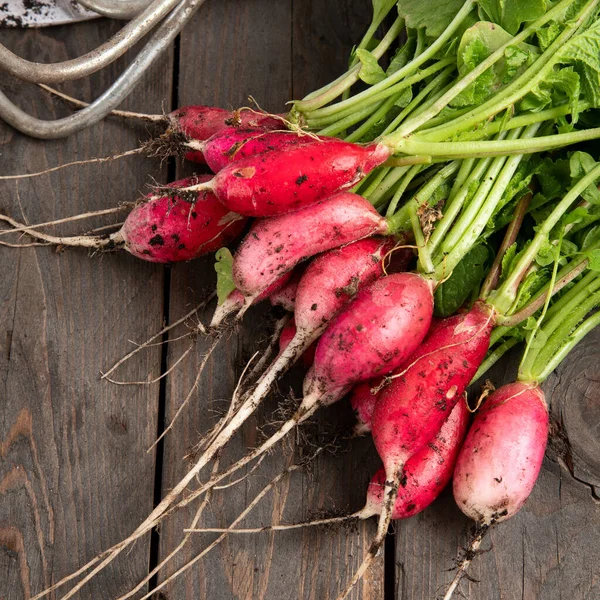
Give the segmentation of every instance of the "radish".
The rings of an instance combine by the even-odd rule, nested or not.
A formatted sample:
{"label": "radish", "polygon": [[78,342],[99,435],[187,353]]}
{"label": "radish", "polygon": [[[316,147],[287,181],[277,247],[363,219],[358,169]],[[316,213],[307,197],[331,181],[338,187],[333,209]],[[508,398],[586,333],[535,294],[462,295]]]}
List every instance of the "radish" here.
{"label": "radish", "polygon": [[346,192],[338,194],[328,199],[294,213],[256,221],[240,245],[234,257],[233,270],[234,281],[237,288],[250,298],[260,293],[277,278],[303,260],[318,253],[338,247],[369,236],[388,232],[387,223],[365,199],[358,195]]}
{"label": "radish", "polygon": [[[137,257],[151,262],[166,263],[191,260],[212,252],[234,240],[243,232],[247,219],[225,209],[211,192],[203,193],[191,203],[185,195],[181,196],[171,192],[162,196],[148,196],[147,201],[134,207],[119,230],[107,236],[54,236],[37,231],[34,226],[26,226],[5,216],[0,218],[31,237],[54,245],[85,248],[109,251],[123,249]],[[171,190],[189,186],[209,179],[205,176],[184,179],[168,184],[165,189]]]}
{"label": "radish", "polygon": [[279,290],[269,295],[269,299],[272,306],[280,306],[285,310],[292,313],[294,312],[297,292],[299,282],[305,270],[299,266],[293,271],[292,275],[286,284]]}
{"label": "radish", "polygon": [[211,190],[227,208],[244,216],[264,217],[287,213],[315,203],[352,187],[373,169],[390,158],[390,149],[383,145],[360,146],[332,138],[327,141],[311,139],[303,143],[244,158],[220,170],[211,181],[187,188],[186,191],[195,192]]}

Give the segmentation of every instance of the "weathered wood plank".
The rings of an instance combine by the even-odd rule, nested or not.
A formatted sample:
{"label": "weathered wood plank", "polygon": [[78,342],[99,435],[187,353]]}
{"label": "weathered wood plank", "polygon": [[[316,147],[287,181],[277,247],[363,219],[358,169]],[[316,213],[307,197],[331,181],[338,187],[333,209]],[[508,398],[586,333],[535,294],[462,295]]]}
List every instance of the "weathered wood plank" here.
{"label": "weathered wood plank", "polygon": [[[158,387],[118,387],[99,381],[99,373],[132,347],[128,339],[140,340],[161,326],[163,305],[163,269],[122,254],[91,257],[84,251],[69,251],[59,254],[50,248],[0,249],[0,541],[0,599],[22,600],[52,584],[119,540],[143,518],[152,506],[155,457],[144,452],[155,437]],[[142,158],[131,158],[108,165],[77,167],[18,183],[0,182],[1,209],[33,223],[107,207],[135,197],[150,173],[161,178],[160,165]],[[145,132],[111,119],[66,140],[47,142],[29,140],[0,122],[0,170],[2,174],[32,172],[72,160],[105,155],[134,147]],[[100,44],[120,27],[116,22],[100,21],[41,31],[2,31],[2,41],[21,55],[41,61],[57,61],[76,56]],[[82,599],[115,598],[127,583],[147,573],[149,549],[147,540],[137,544],[124,560],[105,572],[77,596]],[[126,103],[130,108],[158,112],[170,95],[172,58],[165,56]],[[2,86],[26,109],[48,119],[70,111],[33,86],[21,84],[2,75]],[[131,59],[131,54],[89,79],[64,86],[66,91],[87,100],[99,95]],[[126,380],[160,370],[160,349],[154,348],[118,374]],[[61,228],[62,232],[74,232],[116,221],[103,219]]]}
{"label": "weathered wood plank", "polygon": [[[553,419],[563,425],[563,436],[558,438],[556,426],[551,435],[550,444],[540,477],[529,500],[518,515],[493,529],[483,547],[485,551],[475,559],[468,573],[475,581],[464,580],[459,590],[469,600],[556,600],[563,598],[582,600],[600,597],[600,584],[596,575],[600,570],[600,510],[592,492],[600,474],[598,467],[597,417],[600,401],[596,382],[600,333],[595,331],[582,342],[544,386]],[[420,516],[397,524],[397,598],[403,600],[426,600],[440,596],[452,577],[452,568],[460,550],[466,546],[471,522],[457,509],[449,488],[438,501]],[[497,366],[489,375],[497,386],[514,379],[519,356],[517,351],[510,361]],[[565,466],[560,467],[556,459],[572,468],[576,464],[575,475],[586,483],[577,482]]]}
{"label": "weathered wood plank", "polygon": [[[194,101],[234,107],[244,103],[251,93],[265,109],[279,111],[290,97],[300,96],[332,79],[344,69],[351,45],[362,32],[370,7],[363,2],[287,2],[239,0],[207,7],[181,38],[180,105]],[[363,525],[356,531],[309,531],[228,539],[178,580],[164,588],[170,598],[245,598],[278,599],[286,597],[320,599],[333,598],[361,560],[373,527]],[[262,501],[248,519],[248,523],[269,523],[277,520],[298,521],[322,509],[355,510],[362,505],[369,475],[374,469],[374,453],[368,440],[356,442],[350,451],[340,456],[327,456],[315,461],[310,474],[296,473]],[[230,337],[214,355],[200,385],[200,393],[165,445],[164,489],[169,489],[185,471],[180,457],[215,420],[214,411],[224,408],[222,401],[230,396],[244,360],[256,350],[257,339],[270,331],[261,320],[269,307],[251,311],[240,334]],[[289,446],[272,454],[246,481],[213,497],[200,523],[227,526],[266,483],[294,459]],[[214,281],[211,260],[173,271],[171,302],[173,320],[197,301],[199,290],[210,288]],[[172,417],[195,376],[195,367],[208,344],[201,340],[196,359],[170,377],[167,418]],[[262,410],[221,457],[224,465],[256,443],[259,427],[270,417],[269,410]],[[161,558],[167,555],[181,539],[182,529],[193,519],[193,511],[186,511],[161,527]],[[351,598],[378,599],[383,597],[382,563]],[[205,536],[190,543],[166,574],[190,560],[216,536]],[[349,418],[347,407],[335,407],[323,419],[337,424]],[[172,345],[171,363],[185,349],[185,342]],[[290,388],[288,380],[280,385],[283,392]],[[210,317],[210,310],[202,315],[206,323]]]}

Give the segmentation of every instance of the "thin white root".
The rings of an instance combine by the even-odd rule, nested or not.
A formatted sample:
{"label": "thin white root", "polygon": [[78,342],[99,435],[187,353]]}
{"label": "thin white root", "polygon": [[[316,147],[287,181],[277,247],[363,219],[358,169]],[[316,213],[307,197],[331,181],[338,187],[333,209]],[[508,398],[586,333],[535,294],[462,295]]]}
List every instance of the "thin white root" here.
{"label": "thin white root", "polygon": [[[108,114],[115,116],[126,118],[148,121],[155,122],[160,122],[165,120],[164,115],[153,114],[149,114],[127,111],[117,110],[113,110]],[[60,98],[77,107],[83,108],[89,106],[89,103],[82,101],[44,84],[37,84],[43,89],[51,94]]]}
{"label": "thin white root", "polygon": [[230,419],[238,405],[241,388],[247,372],[258,353],[257,351],[250,359],[244,368],[239,378],[230,403],[226,413],[219,420],[203,437],[193,448],[191,452],[184,458],[191,458],[210,446],[226,424]]}
{"label": "thin white root", "polygon": [[344,600],[362,578],[378,554],[385,540],[392,516],[392,511],[398,495],[399,479],[397,475],[393,481],[386,481],[384,492],[384,503],[382,511],[379,518],[377,531],[370,545],[366,556],[345,589],[338,595],[336,600]]}
{"label": "thin white root", "polygon": [[[283,471],[267,484],[257,495],[244,510],[220,536],[206,548],[177,571],[144,596],[139,599],[144,600],[149,598],[175,578],[190,568],[225,539],[230,532],[235,530],[236,525],[240,523],[253,509],[271,489],[277,485],[284,477],[304,466],[300,464],[294,464]],[[312,456],[311,459],[315,458],[324,448],[318,448]]]}
{"label": "thin white root", "polygon": [[[101,374],[101,379],[105,379],[120,366],[144,348],[151,346],[153,341],[162,336],[169,331],[184,323],[196,314],[210,302],[216,293],[212,293],[206,300],[198,304],[188,313],[173,323],[165,327],[141,344],[137,345],[136,348],[124,356],[106,371]],[[207,333],[206,330],[199,320],[195,330],[205,335]]]}
{"label": "thin white root", "polygon": [[120,386],[137,385],[150,385],[158,382],[171,373],[185,358],[191,351],[195,346],[194,342],[188,346],[188,347],[180,357],[175,361],[172,366],[159,376],[150,380],[142,381],[122,381],[113,379],[109,377],[103,378],[112,383]]}
{"label": "thin white root", "polygon": [[483,525],[475,535],[469,547],[466,551],[463,559],[458,566],[456,573],[444,596],[443,600],[450,600],[462,579],[466,576],[466,572],[470,564],[480,548],[482,541],[487,532],[489,527]]}
{"label": "thin white root", "polygon": [[240,483],[249,477],[252,473],[258,469],[267,455],[263,454],[258,460],[254,466],[246,473],[242,476],[232,481],[222,485],[212,487],[213,490],[222,490],[227,489],[236,485]]}
{"label": "thin white root", "polygon": [[[119,597],[117,600],[126,600],[132,597],[141,589],[162,569],[180,552],[187,543],[190,538],[190,534],[186,534],[180,543],[176,546],[174,550],[170,553],[147,574],[137,585],[124,595]],[[212,493],[212,489],[204,498],[197,510],[192,521],[196,525],[201,517],[204,510],[210,499]],[[219,460],[218,457],[215,461],[213,468],[213,476],[217,472],[219,464]]]}
{"label": "thin white root", "polygon": [[[309,527],[315,527],[334,524],[341,523],[354,519],[362,519],[361,512],[348,515],[298,523],[271,525],[254,528],[233,529],[229,528],[195,528],[183,529],[187,533],[218,533],[227,532],[231,534],[251,534],[267,532],[281,531],[285,531]],[[221,489],[218,485],[212,489]]]}
{"label": "thin white root", "polygon": [[214,350],[220,342],[222,335],[218,334],[215,338],[204,355],[199,367],[196,377],[192,386],[181,405],[180,405],[171,421],[161,434],[150,447],[146,452],[150,452],[166,435],[172,428],[177,419],[189,402],[192,396],[198,387],[206,365]]}
{"label": "thin white root", "polygon": [[123,239],[119,231],[105,237],[91,236],[54,236],[37,231],[34,226],[29,226],[19,222],[5,215],[0,215],[0,221],[7,223],[19,231],[35,239],[51,244],[60,246],[83,247],[98,250],[107,247],[112,247],[123,243]]}
{"label": "thin white root", "polygon": [[32,178],[44,175],[61,170],[68,167],[90,164],[94,164],[110,162],[122,158],[142,153],[144,149],[142,148],[136,148],[120,153],[105,157],[98,157],[87,159],[74,161],[60,165],[37,172],[24,174],[6,175],[0,176],[0,180],[18,180]]}
{"label": "thin white root", "polygon": [[[95,211],[84,213],[70,217],[45,222],[32,225],[25,225],[22,227],[13,227],[10,229],[0,231],[0,235],[5,235],[20,232],[25,232],[28,230],[38,229],[42,227],[52,226],[65,223],[101,216],[122,212],[124,210],[131,210],[133,203],[124,203],[119,206],[114,208]],[[1,214],[0,219],[7,222],[7,220],[2,218]],[[109,227],[115,227],[115,225],[110,225]]]}

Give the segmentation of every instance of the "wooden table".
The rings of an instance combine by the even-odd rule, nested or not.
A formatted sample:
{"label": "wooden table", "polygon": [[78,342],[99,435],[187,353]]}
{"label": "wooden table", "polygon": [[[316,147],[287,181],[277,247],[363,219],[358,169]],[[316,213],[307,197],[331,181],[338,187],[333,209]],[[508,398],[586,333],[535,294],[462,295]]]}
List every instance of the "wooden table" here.
{"label": "wooden table", "polygon": [[[152,451],[145,452],[174,415],[191,383],[208,342],[200,338],[189,359],[155,385],[118,387],[99,380],[99,372],[158,329],[181,316],[215,284],[211,258],[169,268],[145,264],[123,253],[100,256],[35,247],[23,250],[0,248],[0,593],[2,600],[28,599],[130,533],[186,471],[185,454],[223,409],[245,362],[271,328],[267,307],[251,311],[242,330],[222,343],[209,362],[198,392],[165,441]],[[472,600],[590,600],[600,598],[600,516],[596,495],[599,491],[600,332],[591,335],[545,385],[556,427],[541,477],[528,504],[517,517],[494,530],[471,570],[474,582],[464,581],[461,591]],[[251,93],[266,110],[282,110],[285,101],[301,96],[342,72],[351,44],[359,39],[368,21],[368,0],[209,0],[172,48],[145,77],[123,108],[156,113],[188,102],[240,107]],[[332,599],[360,562],[375,525],[370,521],[350,530],[313,530],[231,537],[162,591],[171,599]],[[395,526],[384,553],[351,598],[432,600],[442,591],[470,526],[446,493],[425,513]],[[133,157],[109,164],[82,166],[19,182],[0,182],[0,206],[15,217],[34,223],[113,206],[136,197],[152,177],[162,181],[191,173],[190,167]],[[369,439],[342,444],[338,454],[320,456],[309,470],[285,478],[250,514],[247,524],[303,520],[321,510],[349,511],[361,507],[367,482],[378,463]],[[109,119],[64,141],[31,141],[0,123],[0,173],[34,172],[75,159],[107,155],[132,148],[146,135],[144,129]],[[158,532],[139,541],[76,597],[84,599],[115,599],[132,587],[177,545],[197,505],[166,520]],[[50,30],[1,32],[2,41],[21,55],[45,62],[66,59],[93,48],[118,28],[117,22],[100,21]],[[199,525],[226,526],[267,482],[295,459],[290,442],[236,487],[213,494]],[[143,351],[117,373],[124,380],[157,378],[182,354],[190,340],[182,340]],[[52,119],[71,110],[35,88],[1,76],[0,84],[28,111]],[[99,95],[131,59],[131,54],[90,79],[62,86],[65,91],[86,100]],[[257,442],[260,426],[271,416],[275,400],[249,423],[220,460],[223,465]],[[313,430],[323,433],[350,421],[349,409],[342,404],[325,412]],[[157,582],[184,564],[214,539],[215,535],[194,537]],[[57,231],[75,232],[116,222],[117,217],[67,226]],[[513,378],[515,363],[507,362],[493,373],[496,383]],[[279,386],[287,394],[289,380]],[[200,315],[206,323],[210,309]]]}

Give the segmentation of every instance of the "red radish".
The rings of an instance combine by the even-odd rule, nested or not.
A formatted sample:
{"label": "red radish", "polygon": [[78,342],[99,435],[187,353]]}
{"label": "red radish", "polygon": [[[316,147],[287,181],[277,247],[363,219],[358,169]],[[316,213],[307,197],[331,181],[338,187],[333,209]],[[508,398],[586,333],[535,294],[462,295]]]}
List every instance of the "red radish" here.
{"label": "red radish", "polygon": [[[123,249],[137,257],[151,262],[166,263],[190,260],[215,251],[238,237],[244,229],[247,219],[225,209],[212,193],[202,193],[191,203],[185,194],[179,195],[172,192],[159,196],[148,196],[144,202],[134,206],[119,231],[105,236],[54,236],[38,231],[32,226],[26,226],[7,217],[1,218],[31,237],[56,245],[89,248],[93,250],[110,250]],[[164,189],[183,188],[209,179],[205,176],[188,178],[168,184]]]}
{"label": "red radish", "polygon": [[492,393],[477,413],[457,460],[454,474],[453,487],[454,498],[461,511],[476,522],[475,535],[454,579],[444,598],[450,598],[480,545],[483,538],[490,526],[510,518],[520,510],[532,491],[542,466],[549,429],[548,409],[543,392],[537,383],[518,381],[503,386]]}
{"label": "red radish", "polygon": [[303,260],[318,253],[379,233],[385,233],[388,229],[387,223],[363,197],[350,193],[341,193],[297,212],[255,222],[236,252],[233,265],[233,274],[236,287],[250,298],[260,293],[277,278]]}
{"label": "red radish", "polygon": [[[169,126],[167,133],[183,133],[187,139],[203,141],[226,128],[233,126],[244,128],[250,128],[275,129],[284,128],[283,122],[274,116],[250,110],[229,111],[221,108],[196,105],[192,105],[179,108],[167,115]],[[185,159],[204,164],[205,160],[202,151],[192,151],[185,154]]]}
{"label": "red radish", "polygon": [[402,467],[407,458],[416,453],[428,443],[464,392],[477,370],[489,347],[489,337],[494,324],[493,309],[483,302],[477,302],[469,312],[441,320],[417,350],[393,377],[389,385],[382,389],[373,414],[372,433],[377,450],[384,463],[387,476],[391,479]]}
{"label": "red radish", "polygon": [[380,387],[385,378],[380,377],[369,381],[359,383],[352,389],[350,397],[350,402],[356,417],[356,423],[354,427],[354,434],[357,436],[365,435],[371,431],[371,427],[372,417],[377,399],[378,393],[372,393]]}
{"label": "red radish", "polygon": [[[417,453],[407,460],[403,472],[399,493],[392,511],[392,520],[401,519],[410,517],[422,511],[436,499],[452,478],[453,470],[468,428],[470,413],[463,397],[455,406],[431,442]],[[375,475],[370,482],[367,494],[367,502],[363,511],[372,515],[380,515],[383,508],[383,495],[385,484],[385,471],[382,467]]]}
{"label": "red radish", "polygon": [[[339,315],[322,336],[315,355],[315,368],[307,387],[305,382],[305,393],[322,393],[324,389],[337,388],[388,373],[403,363],[419,346],[430,325],[433,309],[433,299],[430,285],[424,278],[412,273],[393,274],[378,281],[360,292],[349,309]],[[403,336],[399,341],[398,336],[401,331]]]}
{"label": "red radish", "polygon": [[[494,324],[494,309],[479,300],[469,312],[440,321],[427,338],[392,377],[391,383],[381,391],[373,414],[372,435],[385,469],[384,509],[381,513],[376,534],[373,539],[367,555],[344,591],[339,597],[343,599],[362,576],[378,553],[385,538],[403,475],[403,470],[408,459],[423,449],[433,438],[460,398],[479,367],[489,347],[490,334]],[[317,349],[316,361],[320,357]]]}
{"label": "red radish", "polygon": [[387,160],[391,154],[389,148],[380,144],[362,146],[331,138],[327,142],[313,139],[305,143],[244,158],[220,170],[210,182],[188,188],[188,192],[209,189],[215,193],[221,202],[232,211],[248,216],[261,217],[279,215],[297,210],[327,198],[338,192],[351,188],[373,169]]}
{"label": "red radish", "polygon": [[[247,219],[226,210],[216,199],[213,194],[204,193],[193,204],[178,197],[164,197],[141,204],[134,208],[125,221],[120,231],[127,251],[136,256],[145,260],[164,263],[190,260],[215,251],[239,236],[243,230]],[[185,187],[208,179],[207,176],[183,179],[170,184],[171,188]]]}
{"label": "red radish", "polygon": [[222,304],[218,305],[213,315],[211,322],[210,327],[214,328],[219,326],[227,316],[238,311],[238,318],[242,317],[244,313],[240,311],[247,305],[258,303],[266,299],[280,291],[288,282],[292,276],[292,271],[285,273],[268,286],[264,291],[252,299],[250,304],[248,304],[248,299],[237,289],[233,290]]}
{"label": "red radish", "polygon": [[[292,318],[284,328],[282,329],[279,340],[279,348],[280,354],[282,354],[296,335],[297,329],[294,319]],[[311,367],[314,361],[316,346],[316,342],[313,342],[304,352],[301,357],[303,365],[307,368]]]}
{"label": "red radish", "polygon": [[[274,151],[313,142],[316,136],[285,131],[270,131],[263,129],[242,129],[234,127],[229,127],[217,133],[204,142],[193,143],[201,148],[207,165],[215,173],[227,166],[248,157],[259,155],[267,151]],[[323,137],[319,140],[325,143],[334,139]]]}

